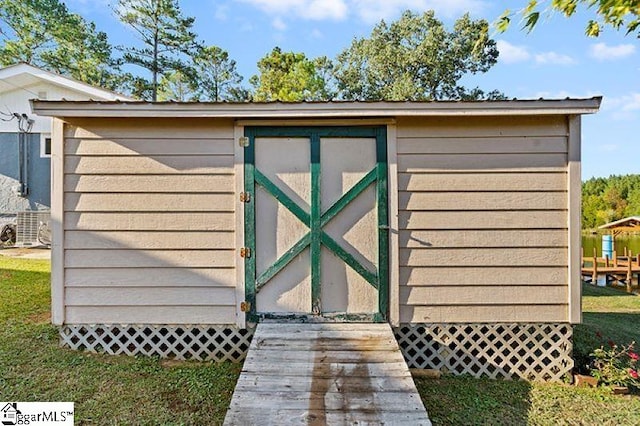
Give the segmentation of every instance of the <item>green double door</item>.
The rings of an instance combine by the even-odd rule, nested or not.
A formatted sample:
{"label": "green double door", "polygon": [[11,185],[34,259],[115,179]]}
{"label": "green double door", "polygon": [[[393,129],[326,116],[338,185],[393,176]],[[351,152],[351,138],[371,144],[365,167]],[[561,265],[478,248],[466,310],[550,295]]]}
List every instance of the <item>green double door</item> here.
{"label": "green double door", "polygon": [[388,308],[388,233],[386,127],[247,127],[244,131],[249,143],[245,148],[245,242],[245,288],[249,311],[248,320],[273,319],[295,319],[329,321],[386,321]]}

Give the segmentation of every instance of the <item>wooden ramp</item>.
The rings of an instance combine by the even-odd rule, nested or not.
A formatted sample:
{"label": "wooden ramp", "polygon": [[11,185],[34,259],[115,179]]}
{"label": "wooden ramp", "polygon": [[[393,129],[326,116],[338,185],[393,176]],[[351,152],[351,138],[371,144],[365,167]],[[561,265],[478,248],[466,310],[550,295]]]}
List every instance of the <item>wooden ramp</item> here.
{"label": "wooden ramp", "polygon": [[432,425],[389,325],[385,324],[292,324],[260,323],[257,328],[225,419],[224,425]]}

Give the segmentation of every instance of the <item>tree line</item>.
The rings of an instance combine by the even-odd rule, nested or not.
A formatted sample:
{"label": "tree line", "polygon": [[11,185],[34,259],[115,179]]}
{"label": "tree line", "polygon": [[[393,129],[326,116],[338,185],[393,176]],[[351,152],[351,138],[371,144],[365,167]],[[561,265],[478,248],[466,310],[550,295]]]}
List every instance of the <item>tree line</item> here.
{"label": "tree line", "polygon": [[613,175],[607,178],[601,177],[594,177],[582,183],[582,229],[594,229],[603,224],[630,216],[640,216],[640,174],[621,175]]}
{"label": "tree line", "polygon": [[143,100],[208,101],[269,101],[382,100],[501,99],[505,96],[497,90],[485,91],[477,87],[467,88],[460,83],[462,76],[486,72],[497,62],[498,52],[495,41],[488,36],[489,23],[485,20],[474,20],[464,14],[450,30],[430,11],[419,14],[407,11],[396,21],[389,23],[382,21],[375,26],[369,37],[357,38],[335,58],[321,57],[311,58],[300,52],[286,52],[276,46],[257,62],[258,73],[246,80],[238,73],[236,63],[227,51],[199,40],[193,29],[195,18],[184,15],[177,0],[118,0],[113,9],[115,16],[132,31],[135,38],[129,46],[111,46],[106,32],[98,31],[95,24],[72,12],[59,0],[0,0],[0,66],[24,62],[100,87],[121,92]]}

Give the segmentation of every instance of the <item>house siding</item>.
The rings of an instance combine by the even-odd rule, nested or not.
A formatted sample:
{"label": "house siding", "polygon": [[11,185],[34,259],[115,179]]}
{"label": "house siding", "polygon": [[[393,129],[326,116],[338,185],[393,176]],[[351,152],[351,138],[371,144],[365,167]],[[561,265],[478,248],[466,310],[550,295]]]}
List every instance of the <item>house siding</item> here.
{"label": "house siding", "polygon": [[235,324],[235,222],[233,120],[195,119],[167,120],[141,119],[75,119],[64,124],[64,230],[64,322],[73,324],[104,323]]}
{"label": "house siding", "polygon": [[40,133],[27,134],[27,174],[26,183],[29,189],[28,195],[24,197],[18,195],[14,192],[13,188],[19,185],[19,168],[20,164],[19,145],[19,133],[0,133],[0,213],[8,213],[13,214],[19,211],[32,210],[48,210],[50,206],[50,175],[51,171],[49,158],[42,158],[40,151]]}
{"label": "house siding", "polygon": [[521,116],[517,117],[467,117],[399,118],[397,122],[400,323],[568,322],[569,285],[568,212],[568,122],[565,116]]}

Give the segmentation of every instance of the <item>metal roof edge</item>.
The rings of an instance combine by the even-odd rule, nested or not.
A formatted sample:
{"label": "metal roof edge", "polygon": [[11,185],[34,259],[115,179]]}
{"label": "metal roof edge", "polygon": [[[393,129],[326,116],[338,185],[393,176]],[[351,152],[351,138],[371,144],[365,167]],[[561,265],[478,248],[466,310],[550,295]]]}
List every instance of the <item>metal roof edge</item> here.
{"label": "metal roof edge", "polygon": [[126,101],[80,101],[30,100],[33,113],[43,116],[66,117],[171,117],[248,118],[340,118],[415,116],[484,116],[507,115],[541,115],[590,114],[598,111],[603,97],[593,97],[582,99],[486,101],[450,101],[416,102],[405,101],[395,102],[384,101],[376,102],[346,101],[285,103],[281,102],[255,103],[166,102]]}

